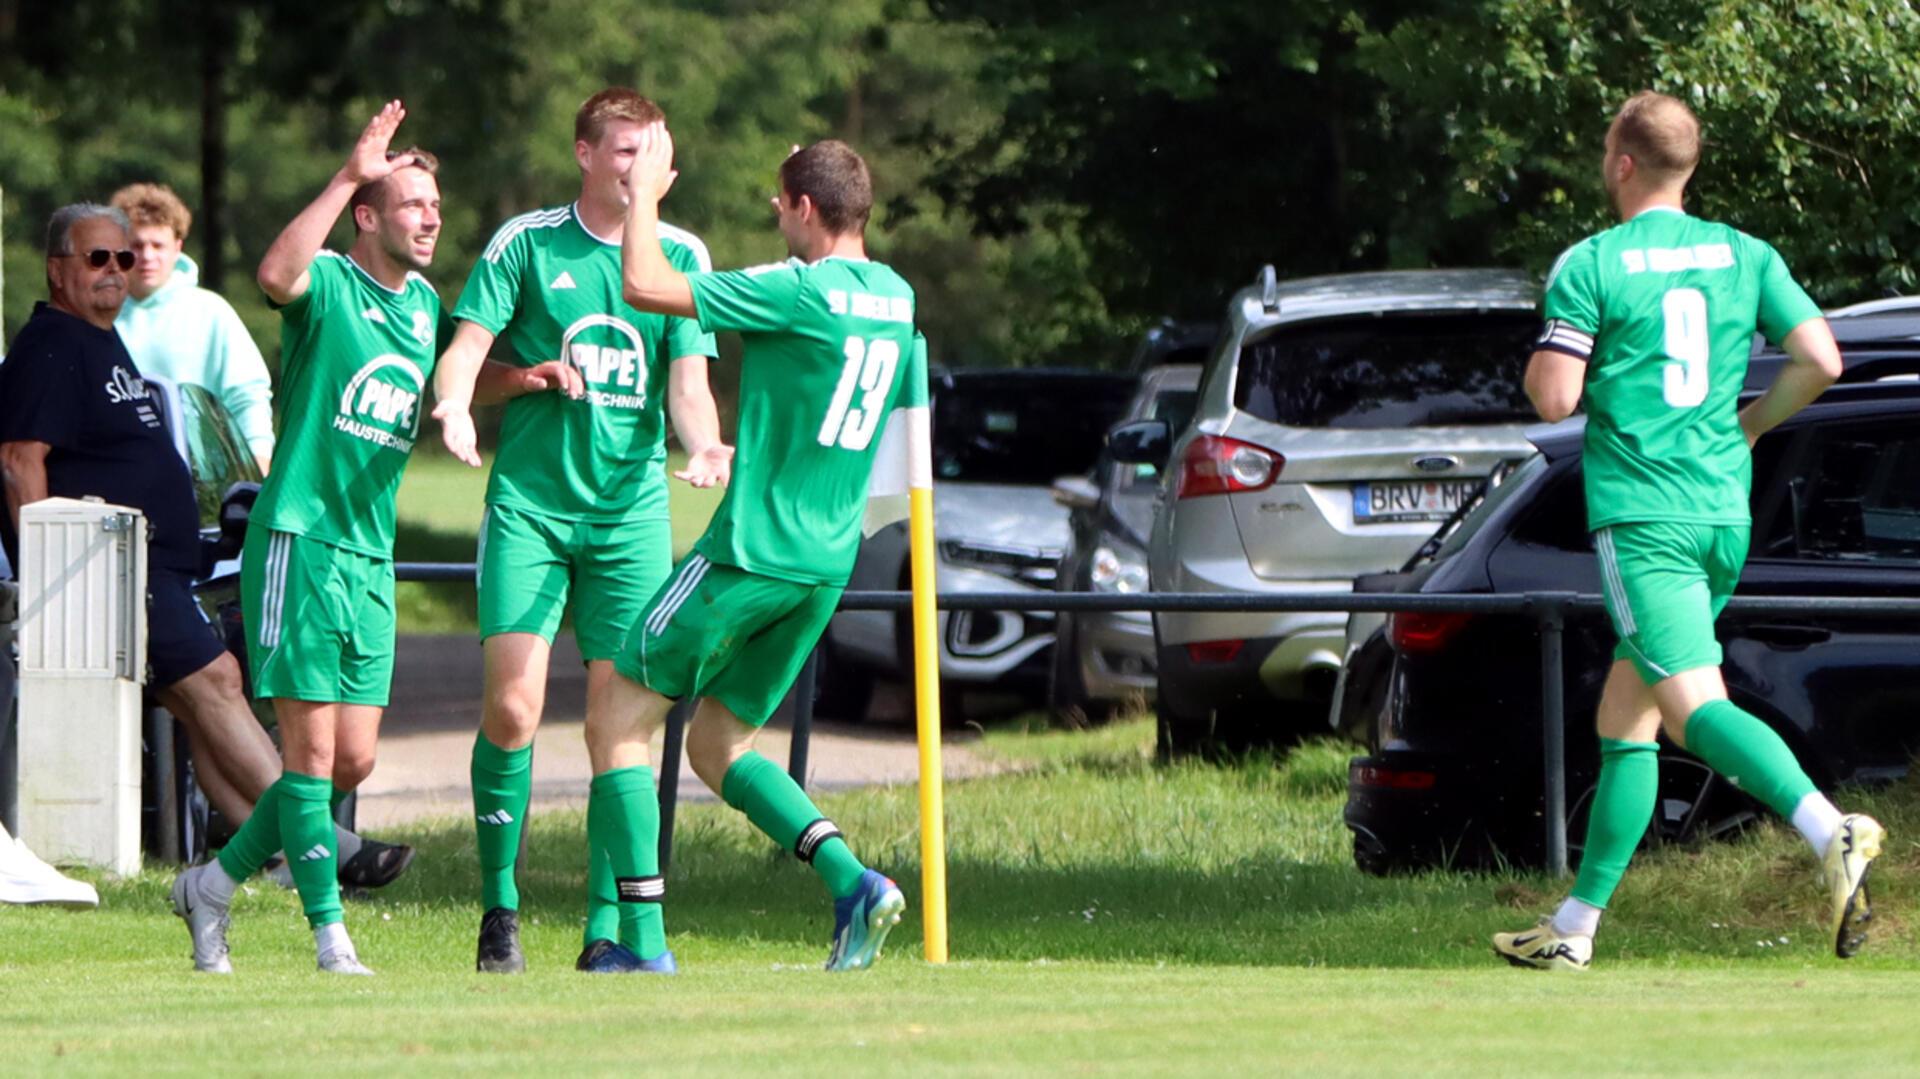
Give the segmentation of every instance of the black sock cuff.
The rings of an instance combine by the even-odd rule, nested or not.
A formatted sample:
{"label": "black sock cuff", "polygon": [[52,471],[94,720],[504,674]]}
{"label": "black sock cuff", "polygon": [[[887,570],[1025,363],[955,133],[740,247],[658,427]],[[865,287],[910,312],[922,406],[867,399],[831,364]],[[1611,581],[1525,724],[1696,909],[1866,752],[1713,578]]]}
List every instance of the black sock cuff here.
{"label": "black sock cuff", "polygon": [[821,845],[830,839],[843,837],[843,832],[829,819],[823,817],[815,820],[803,828],[795,842],[794,854],[803,862],[811,864],[816,853]]}
{"label": "black sock cuff", "polygon": [[660,875],[636,877],[616,877],[616,892],[619,903],[660,903],[664,901],[665,885],[665,877]]}

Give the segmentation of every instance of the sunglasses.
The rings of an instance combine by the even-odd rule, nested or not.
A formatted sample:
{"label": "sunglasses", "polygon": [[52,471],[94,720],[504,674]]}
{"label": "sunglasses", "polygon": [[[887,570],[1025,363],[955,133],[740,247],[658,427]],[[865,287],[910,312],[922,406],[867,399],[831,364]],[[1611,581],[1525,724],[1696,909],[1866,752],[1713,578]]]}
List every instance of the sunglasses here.
{"label": "sunglasses", "polygon": [[107,267],[110,262],[116,262],[122,271],[130,271],[135,264],[135,253],[129,249],[111,250],[103,248],[96,248],[84,253],[71,253],[69,257],[84,258],[90,267],[97,270]]}

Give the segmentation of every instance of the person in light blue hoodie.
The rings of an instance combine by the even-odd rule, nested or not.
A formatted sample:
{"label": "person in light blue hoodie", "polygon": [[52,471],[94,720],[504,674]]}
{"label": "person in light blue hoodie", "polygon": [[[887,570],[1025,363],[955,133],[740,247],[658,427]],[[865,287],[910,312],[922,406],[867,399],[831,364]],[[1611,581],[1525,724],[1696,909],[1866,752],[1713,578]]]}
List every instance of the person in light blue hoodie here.
{"label": "person in light blue hoodie", "polygon": [[270,377],[260,351],[233,308],[216,293],[198,286],[198,266],[181,251],[191,225],[191,214],[177,195],[165,185],[142,183],[122,187],[111,200],[132,222],[136,264],[128,276],[128,296],[114,325],[143,375],[158,375],[172,381],[203,386],[219,398],[238,423],[263,474],[269,467],[274,444]]}

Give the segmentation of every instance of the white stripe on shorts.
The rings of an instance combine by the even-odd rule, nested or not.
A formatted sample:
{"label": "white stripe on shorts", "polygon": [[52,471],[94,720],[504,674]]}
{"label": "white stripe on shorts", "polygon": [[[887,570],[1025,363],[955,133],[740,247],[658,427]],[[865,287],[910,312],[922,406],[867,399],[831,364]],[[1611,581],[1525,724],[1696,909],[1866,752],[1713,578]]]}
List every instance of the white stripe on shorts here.
{"label": "white stripe on shorts", "polygon": [[262,607],[262,625],[259,629],[259,642],[270,650],[280,643],[287,564],[290,560],[290,548],[291,534],[271,530],[264,572]]}
{"label": "white stripe on shorts", "polygon": [[1610,595],[1616,615],[1616,628],[1623,638],[1631,636],[1637,631],[1620,570],[1610,528],[1603,528],[1596,535],[1597,544],[1604,584]]}
{"label": "white stripe on shorts", "polygon": [[653,614],[648,620],[647,629],[650,634],[657,635],[663,631],[681,606],[704,576],[710,564],[701,556],[696,553],[689,555],[681,570],[677,579]]}

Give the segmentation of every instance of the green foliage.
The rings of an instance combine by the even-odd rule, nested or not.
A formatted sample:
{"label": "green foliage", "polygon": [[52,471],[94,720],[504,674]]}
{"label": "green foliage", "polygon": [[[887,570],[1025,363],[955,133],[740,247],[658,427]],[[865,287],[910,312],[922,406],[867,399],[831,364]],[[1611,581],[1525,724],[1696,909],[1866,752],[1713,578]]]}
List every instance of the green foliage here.
{"label": "green foliage", "polygon": [[1565,0],[1485,0],[1436,15],[1413,17],[1361,39],[1362,65],[1418,109],[1417,121],[1448,150],[1452,217],[1478,223],[1493,240],[1492,254],[1542,268],[1568,243],[1609,220],[1598,168],[1601,140],[1612,111],[1635,91],[1652,88],[1681,97],[1699,112],[1707,139],[1704,161],[1689,190],[1694,211],[1735,225],[1775,243],[1816,297],[1829,303],[1915,289],[1920,230],[1920,182],[1909,165],[1920,152],[1920,16],[1907,4],[1870,0],[1642,5]]}

